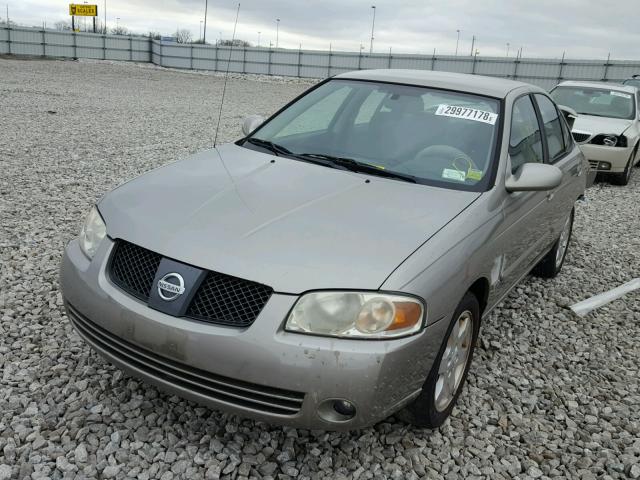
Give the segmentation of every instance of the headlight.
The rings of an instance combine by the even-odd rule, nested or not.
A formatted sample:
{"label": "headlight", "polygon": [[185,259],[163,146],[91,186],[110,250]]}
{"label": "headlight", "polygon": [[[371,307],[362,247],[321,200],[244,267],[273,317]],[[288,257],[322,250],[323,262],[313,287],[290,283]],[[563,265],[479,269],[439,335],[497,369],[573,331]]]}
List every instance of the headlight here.
{"label": "headlight", "polygon": [[424,309],[422,302],[413,297],[371,292],[339,292],[314,292],[303,295],[297,302],[288,317],[285,328],[287,331],[348,338],[394,338],[408,335],[419,331],[423,325]]}
{"label": "headlight", "polygon": [[617,147],[626,148],[628,144],[626,136],[622,135],[608,134],[601,134],[596,136],[589,142],[597,145],[602,145],[612,147]]}
{"label": "headlight", "polygon": [[86,218],[79,236],[79,241],[81,249],[89,259],[93,258],[101,242],[106,234],[106,226],[96,207],[93,206]]}

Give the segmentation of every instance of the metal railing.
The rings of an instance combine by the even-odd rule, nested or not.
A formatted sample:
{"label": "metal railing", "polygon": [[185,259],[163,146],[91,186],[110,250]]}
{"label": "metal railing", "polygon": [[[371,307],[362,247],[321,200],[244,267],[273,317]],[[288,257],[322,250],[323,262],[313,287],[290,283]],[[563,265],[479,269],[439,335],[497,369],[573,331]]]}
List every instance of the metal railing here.
{"label": "metal railing", "polygon": [[379,68],[397,68],[435,70],[487,75],[524,81],[549,89],[563,80],[605,81],[616,82],[640,72],[640,61],[602,60],[577,60],[565,59],[521,58],[439,55],[395,54],[301,50],[225,46],[161,42],[144,37],[108,35],[17,27],[8,28],[4,25],[0,30],[0,54],[22,55],[147,62],[170,68],[221,71],[226,71],[228,66],[229,72],[313,78],[322,78],[353,70]]}

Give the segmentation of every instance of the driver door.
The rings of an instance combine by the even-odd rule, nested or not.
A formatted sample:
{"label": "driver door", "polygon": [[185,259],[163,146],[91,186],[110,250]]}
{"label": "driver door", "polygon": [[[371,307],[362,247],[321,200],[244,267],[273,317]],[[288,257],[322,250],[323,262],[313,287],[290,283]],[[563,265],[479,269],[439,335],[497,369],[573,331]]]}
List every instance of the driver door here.
{"label": "driver door", "polygon": [[[549,228],[544,219],[548,202],[547,198],[548,192],[515,192],[507,194],[503,206],[504,220],[506,227],[502,239],[503,251],[501,274],[501,284],[504,291],[529,272],[537,259],[549,245]],[[529,163],[544,163],[544,146],[540,127],[532,99],[528,94],[516,99],[513,107],[509,148],[510,172],[515,173],[522,164]]]}

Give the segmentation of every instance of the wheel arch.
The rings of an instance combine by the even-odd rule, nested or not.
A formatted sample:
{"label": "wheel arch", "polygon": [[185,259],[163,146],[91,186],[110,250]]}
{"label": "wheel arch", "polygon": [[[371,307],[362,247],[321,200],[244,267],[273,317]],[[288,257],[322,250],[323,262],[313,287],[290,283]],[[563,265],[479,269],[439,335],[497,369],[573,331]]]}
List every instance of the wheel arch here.
{"label": "wheel arch", "polygon": [[475,295],[478,301],[480,308],[480,315],[482,316],[486,308],[489,295],[490,288],[490,284],[488,279],[484,277],[480,277],[472,283],[468,290]]}

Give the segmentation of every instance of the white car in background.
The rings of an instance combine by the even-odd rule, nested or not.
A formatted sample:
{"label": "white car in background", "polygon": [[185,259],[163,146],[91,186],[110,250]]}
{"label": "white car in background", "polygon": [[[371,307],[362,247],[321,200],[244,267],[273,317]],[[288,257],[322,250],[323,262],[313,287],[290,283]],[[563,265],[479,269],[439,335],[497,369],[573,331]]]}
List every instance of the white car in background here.
{"label": "white car in background", "polygon": [[606,83],[567,81],[561,83],[552,90],[550,94],[557,104],[567,106],[576,111],[578,115],[572,127],[572,133],[575,140],[580,146],[592,170],[609,177],[612,182],[621,185],[628,185],[633,169],[639,159],[638,151],[640,143],[640,128],[638,102],[638,89],[633,86],[618,85]]}

